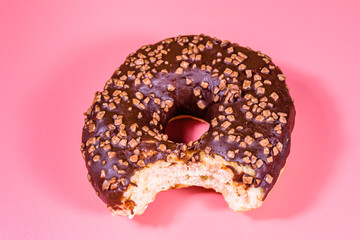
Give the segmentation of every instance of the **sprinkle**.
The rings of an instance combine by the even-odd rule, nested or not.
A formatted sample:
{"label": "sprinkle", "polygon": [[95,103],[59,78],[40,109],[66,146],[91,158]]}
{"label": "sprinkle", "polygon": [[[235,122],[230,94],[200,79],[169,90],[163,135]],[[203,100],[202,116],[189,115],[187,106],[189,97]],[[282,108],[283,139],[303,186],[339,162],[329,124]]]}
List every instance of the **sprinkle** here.
{"label": "sprinkle", "polygon": [[169,84],[167,86],[167,90],[172,92],[173,90],[174,92],[175,88],[173,85]]}
{"label": "sprinkle", "polygon": [[197,106],[201,109],[205,109],[206,105],[204,101],[203,100],[199,100],[197,103]]}
{"label": "sprinkle", "polygon": [[221,40],[220,46],[223,47],[229,44],[230,42],[227,40],[223,40],[222,42]]}
{"label": "sprinkle", "polygon": [[117,182],[110,185],[110,189],[113,190],[117,188],[118,187],[118,183]]}
{"label": "sprinkle", "polygon": [[254,77],[255,82],[256,81],[260,81],[262,79],[260,75],[259,74],[255,74]]}
{"label": "sprinkle", "polygon": [[251,184],[253,180],[253,177],[248,175],[246,175],[244,174],[242,178],[243,182],[246,184]]}
{"label": "sprinkle", "polygon": [[120,145],[124,147],[127,145],[127,139],[124,139],[120,140]]}
{"label": "sprinkle", "polygon": [[269,174],[267,174],[265,178],[265,181],[270,184],[272,183],[273,179],[273,177]]}
{"label": "sprinkle", "polygon": [[263,153],[267,155],[270,153],[270,149],[268,147],[264,147],[264,149]]}
{"label": "sprinkle", "polygon": [[281,116],[279,120],[280,122],[286,124],[287,122],[286,118],[285,118]]}
{"label": "sprinkle", "polygon": [[267,80],[264,80],[264,84],[271,85],[272,84],[271,81]]}
{"label": "sprinkle", "polygon": [[225,113],[228,114],[232,114],[233,112],[233,111],[232,107],[228,107],[225,109]]}
{"label": "sprinkle", "polygon": [[246,69],[246,65],[245,64],[241,64],[238,66],[238,70],[241,71],[245,70]]}
{"label": "sprinkle", "polygon": [[248,136],[245,137],[245,142],[249,145],[251,145],[254,141],[254,139],[252,137]]}
{"label": "sprinkle", "polygon": [[93,158],[93,162],[98,162],[100,159],[100,155],[95,155]]}
{"label": "sprinkle", "polygon": [[252,70],[248,69],[249,70],[245,70],[245,71],[247,78],[251,78],[252,76]]}
{"label": "sprinkle", "polygon": [[96,127],[95,124],[90,124],[89,127],[89,133],[90,133],[94,132]]}
{"label": "sprinkle", "polygon": [[143,160],[139,160],[137,163],[138,166],[141,167],[145,167],[145,162]]}
{"label": "sprinkle", "polygon": [[195,88],[193,91],[193,94],[197,97],[201,95],[201,90],[199,88]]}
{"label": "sprinkle", "polygon": [[229,150],[227,153],[227,156],[232,159],[236,156],[235,155],[234,151]]}
{"label": "sprinkle", "polygon": [[274,99],[276,101],[277,101],[279,97],[278,94],[277,94],[274,92],[270,94],[270,97]]}
{"label": "sprinkle", "polygon": [[135,95],[137,98],[141,100],[143,98],[143,94],[140,92],[136,92]]}
{"label": "sprinkle", "polygon": [[137,59],[136,61],[135,59],[135,64],[138,65],[143,65],[144,64],[144,60],[142,59]]}
{"label": "sprinkle", "polygon": [[110,105],[109,106],[110,110],[114,110],[116,107],[116,105],[112,102],[108,104]]}
{"label": "sprinkle", "polygon": [[165,144],[160,144],[158,148],[160,151],[165,152],[167,148]]}
{"label": "sprinkle", "polygon": [[269,144],[269,140],[266,138],[264,139],[259,142],[261,146],[265,147],[266,146]]}
{"label": "sprinkle", "polygon": [[218,122],[216,118],[212,119],[211,123],[212,127],[214,127],[218,125]]}
{"label": "sprinkle", "polygon": [[269,74],[270,72],[268,68],[265,67],[261,69],[261,73],[265,74]]}
{"label": "sprinkle", "polygon": [[275,146],[273,148],[273,152],[274,156],[277,156],[279,152],[278,148]]}
{"label": "sprinkle", "polygon": [[262,113],[265,117],[269,117],[271,114],[272,113],[268,110],[264,110]]}
{"label": "sprinkle", "polygon": [[260,122],[261,122],[265,119],[264,116],[260,115],[257,115],[255,118],[255,120],[259,121]]}
{"label": "sprinkle", "polygon": [[278,74],[277,76],[280,81],[285,81],[286,79],[285,75],[283,74]]}
{"label": "sprinkle", "polygon": [[[209,154],[211,150],[211,147],[207,146],[204,151],[205,151],[205,153]],[[183,146],[185,146],[184,144]]]}
{"label": "sprinkle", "polygon": [[227,68],[224,70],[224,74],[230,75],[233,71],[231,69]]}
{"label": "sprinkle", "polygon": [[238,126],[237,125],[236,130],[240,131],[244,128],[242,126]]}
{"label": "sprinkle", "polygon": [[105,115],[105,111],[101,111],[97,113],[96,118],[100,120],[103,119],[104,115]]}
{"label": "sprinkle", "polygon": [[276,131],[278,131],[282,129],[282,128],[281,124],[279,124],[275,126],[274,129]]}
{"label": "sprinkle", "polygon": [[234,142],[236,138],[235,135],[229,135],[227,139],[228,141],[233,142]]}
{"label": "sprinkle", "polygon": [[251,161],[249,157],[247,156],[245,157],[243,157],[243,161],[248,164],[249,163],[251,163]]}
{"label": "sprinkle", "polygon": [[175,73],[179,75],[183,73],[183,68],[180,67],[176,69]]}
{"label": "sprinkle", "polygon": [[230,64],[232,61],[232,59],[228,57],[227,56],[224,60],[225,63]]}
{"label": "sprinkle", "polygon": [[232,124],[228,121],[226,121],[222,123],[221,126],[226,129]]}
{"label": "sprinkle", "polygon": [[182,61],[180,64],[181,67],[185,69],[189,66],[189,63],[185,61]]}
{"label": "sprinkle", "polygon": [[120,181],[123,186],[125,186],[126,185],[125,178],[121,178]]}
{"label": "sprinkle", "polygon": [[265,92],[265,88],[261,87],[260,87],[258,88],[257,89],[257,94],[264,94]]}
{"label": "sprinkle", "polygon": [[107,180],[104,180],[103,184],[102,185],[102,190],[104,191],[109,189],[110,185]]}
{"label": "sprinkle", "polygon": [[273,162],[273,158],[274,157],[271,156],[267,157],[266,161],[267,159],[267,163],[272,163]]}
{"label": "sprinkle", "polygon": [[143,83],[146,85],[150,85],[151,84],[151,80],[149,78],[145,78],[144,80],[143,78]]}
{"label": "sprinkle", "polygon": [[263,165],[263,161],[260,159],[259,158],[256,162],[256,166],[257,168],[261,168]]}
{"label": "sprinkle", "polygon": [[280,116],[285,117],[287,116],[287,113],[280,112],[276,113]]}
{"label": "sprinkle", "polygon": [[132,148],[136,147],[138,144],[138,143],[135,139],[131,139],[128,143],[128,145]]}
{"label": "sprinkle", "polygon": [[132,163],[133,161],[133,163],[138,161],[138,155],[131,155],[133,156],[129,156],[131,157],[129,158]]}
{"label": "sprinkle", "polygon": [[227,115],[227,119],[232,122],[233,121],[235,120],[235,116],[233,115]]}
{"label": "sprinkle", "polygon": [[220,81],[219,87],[221,91],[224,90],[225,90],[226,86],[226,79],[225,81],[224,79]]}
{"label": "sprinkle", "polygon": [[243,83],[243,89],[249,89],[251,86],[251,81],[245,80]]}
{"label": "sprinkle", "polygon": [[247,113],[246,111],[246,117],[247,119],[251,119],[253,116],[253,114],[252,113],[248,111]]}
{"label": "sprinkle", "polygon": [[186,85],[190,85],[192,81],[190,78],[186,78]]}
{"label": "sprinkle", "polygon": [[208,89],[209,83],[204,81],[202,82],[200,83],[202,84],[200,84],[202,88],[206,89],[207,87]]}

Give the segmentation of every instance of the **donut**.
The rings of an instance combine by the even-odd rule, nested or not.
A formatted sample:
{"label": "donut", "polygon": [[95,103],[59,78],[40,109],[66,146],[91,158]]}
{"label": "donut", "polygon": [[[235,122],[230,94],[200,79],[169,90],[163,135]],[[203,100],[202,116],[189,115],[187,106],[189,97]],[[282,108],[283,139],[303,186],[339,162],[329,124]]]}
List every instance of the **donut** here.
{"label": "donut", "polygon": [[[201,34],[181,36],[166,39],[155,44],[146,45],[129,55],[121,66],[117,68],[101,92],[96,92],[92,105],[85,114],[85,122],[82,132],[81,150],[88,172],[88,179],[101,199],[115,215],[131,217],[142,214],[158,193],[165,190],[196,186],[211,189],[222,194],[229,207],[235,211],[245,211],[257,208],[263,203],[279,177],[290,151],[290,140],[295,118],[295,108],[282,72],[272,61],[270,57],[262,53],[240,45]],[[209,123],[209,129],[198,140],[185,143],[171,141],[165,131],[168,121],[183,116],[189,116]]]}

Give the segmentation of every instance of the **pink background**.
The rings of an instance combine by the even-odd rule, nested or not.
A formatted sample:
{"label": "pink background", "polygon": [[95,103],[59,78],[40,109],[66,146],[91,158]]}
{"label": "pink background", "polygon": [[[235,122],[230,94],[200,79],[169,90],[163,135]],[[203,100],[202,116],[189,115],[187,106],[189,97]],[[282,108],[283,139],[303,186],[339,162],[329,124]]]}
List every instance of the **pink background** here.
{"label": "pink background", "polygon": [[[86,1],[1,1],[0,14],[0,38],[1,120],[0,153],[1,158],[0,177],[0,239],[221,239],[360,239],[359,220],[359,144],[360,32],[359,1],[224,1],[142,1]],[[95,91],[102,89],[106,81],[129,53],[143,45],[181,34],[193,34],[204,33],[251,47],[270,55],[286,74],[297,111],[292,150],[285,170],[278,183],[261,208],[250,212],[236,213],[229,210],[221,195],[197,188],[174,190],[159,194],[143,215],[130,220],[120,217],[113,217],[96,195],[86,178],[86,169],[80,153],[80,146],[83,115],[91,103]],[[198,125],[196,129],[201,132],[203,126]]]}

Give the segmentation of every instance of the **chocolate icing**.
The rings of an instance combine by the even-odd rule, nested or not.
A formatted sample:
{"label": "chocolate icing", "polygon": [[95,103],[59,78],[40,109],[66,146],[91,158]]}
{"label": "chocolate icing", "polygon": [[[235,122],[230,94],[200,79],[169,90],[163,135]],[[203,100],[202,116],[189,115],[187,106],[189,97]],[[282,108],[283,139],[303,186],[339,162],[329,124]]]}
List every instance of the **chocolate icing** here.
{"label": "chocolate icing", "polygon": [[[265,198],[273,187],[284,165],[290,150],[290,135],[294,125],[295,112],[294,105],[286,85],[284,75],[268,56],[236,44],[203,35],[195,36],[191,35],[166,39],[153,45],[146,45],[128,56],[124,63],[114,73],[102,92],[96,92],[93,104],[87,112],[83,132],[81,149],[89,172],[89,180],[101,199],[115,210],[120,203],[123,193],[131,183],[130,178],[148,164],[160,160],[166,160],[169,154],[175,153],[186,162],[199,160],[198,154],[203,151],[211,155],[218,154],[227,160],[243,165],[248,165],[256,171],[255,177],[243,176],[230,167],[234,173],[234,180],[251,186],[260,187],[265,190]],[[187,145],[183,143],[175,143],[167,139],[165,129],[169,120],[180,115],[190,115],[204,120],[210,124],[209,130],[198,140]]]}

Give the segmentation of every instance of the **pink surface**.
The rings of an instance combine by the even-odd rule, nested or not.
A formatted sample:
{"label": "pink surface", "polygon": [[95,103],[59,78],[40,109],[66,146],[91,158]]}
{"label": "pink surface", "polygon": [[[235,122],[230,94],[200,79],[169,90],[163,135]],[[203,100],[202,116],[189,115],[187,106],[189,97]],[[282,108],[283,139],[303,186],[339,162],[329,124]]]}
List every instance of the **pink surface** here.
{"label": "pink surface", "polygon": [[[358,223],[359,210],[359,123],[359,52],[360,32],[359,1],[246,1],[183,1],[176,3],[172,1],[53,1],[2,1],[0,9],[0,33],[1,124],[0,153],[2,161],[0,171],[0,239],[220,239],[350,239],[360,239]],[[261,208],[247,213],[235,213],[229,210],[221,195],[197,188],[160,193],[144,214],[131,220],[119,217],[113,217],[96,195],[86,178],[86,170],[80,152],[80,144],[83,115],[91,103],[95,91],[102,89],[105,82],[130,52],[147,43],[153,43],[166,37],[194,33],[204,33],[252,47],[271,56],[286,74],[297,111],[292,150],[285,170],[278,183]],[[196,130],[201,133],[201,126]]]}

